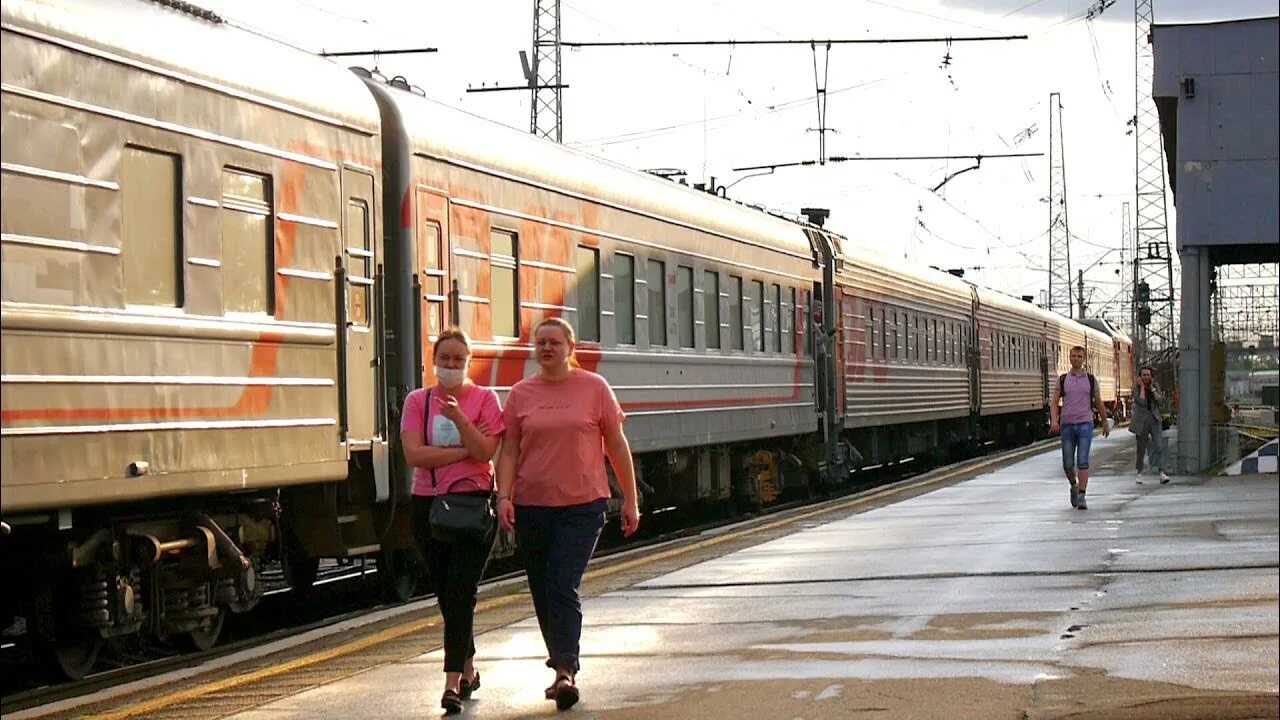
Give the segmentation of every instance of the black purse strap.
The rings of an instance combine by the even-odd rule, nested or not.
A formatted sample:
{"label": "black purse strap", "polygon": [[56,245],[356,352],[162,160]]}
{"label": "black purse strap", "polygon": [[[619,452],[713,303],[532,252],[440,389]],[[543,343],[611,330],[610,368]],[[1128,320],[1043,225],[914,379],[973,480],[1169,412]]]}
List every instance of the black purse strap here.
{"label": "black purse strap", "polygon": [[[424,442],[430,448],[430,411],[433,387],[428,387],[426,394],[426,399],[424,407]],[[434,497],[437,493],[437,486],[434,468],[428,468],[430,478]]]}

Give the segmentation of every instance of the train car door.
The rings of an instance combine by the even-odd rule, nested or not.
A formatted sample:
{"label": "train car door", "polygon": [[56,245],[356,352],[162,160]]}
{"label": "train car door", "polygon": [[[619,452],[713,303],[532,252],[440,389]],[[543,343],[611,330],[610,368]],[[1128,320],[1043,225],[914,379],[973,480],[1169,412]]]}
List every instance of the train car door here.
{"label": "train car door", "polygon": [[[430,358],[432,342],[444,329],[458,322],[456,303],[457,297],[450,284],[449,201],[445,191],[419,184],[415,191],[417,211],[416,215],[417,261],[415,268],[423,292],[419,300],[421,307],[421,328],[422,358]],[[430,361],[424,363],[423,374],[432,373]],[[420,377],[424,385],[428,380]]]}
{"label": "train car door", "polygon": [[341,184],[344,201],[343,228],[344,247],[342,255],[345,303],[345,328],[341,329],[345,342],[345,426],[349,447],[366,446],[381,438],[378,408],[383,407],[378,397],[379,356],[382,321],[377,312],[380,303],[375,281],[378,260],[376,238],[373,176],[369,170],[344,164],[341,173]]}
{"label": "train car door", "polygon": [[1049,340],[1050,329],[1047,323],[1042,323],[1042,330],[1038,339],[1039,353],[1039,369],[1041,376],[1041,385],[1044,404],[1047,408],[1051,396],[1050,391],[1051,374],[1050,367],[1050,354],[1052,350],[1052,344]]}
{"label": "train car door", "polygon": [[978,320],[980,303],[976,288],[971,288],[971,312],[969,320],[969,334],[967,346],[965,350],[969,381],[969,403],[971,416],[977,418],[981,411],[981,342],[980,338],[981,328]]}

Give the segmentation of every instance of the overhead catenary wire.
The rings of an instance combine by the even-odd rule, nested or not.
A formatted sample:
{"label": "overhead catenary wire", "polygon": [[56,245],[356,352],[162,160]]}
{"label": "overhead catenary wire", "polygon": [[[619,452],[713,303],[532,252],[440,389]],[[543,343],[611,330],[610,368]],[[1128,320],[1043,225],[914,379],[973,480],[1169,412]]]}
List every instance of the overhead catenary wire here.
{"label": "overhead catenary wire", "polygon": [[947,43],[1026,40],[1028,35],[992,35],[990,36],[961,36],[882,38],[828,38],[790,39],[754,39],[738,40],[732,39],[684,40],[622,41],[596,41],[584,42],[562,41],[561,46],[572,48],[610,48],[680,46],[751,46],[796,45],[894,44]]}
{"label": "overhead catenary wire", "polygon": [[[1004,158],[1042,157],[1044,153],[972,153],[970,154],[933,155],[862,156],[834,156],[827,158],[827,163],[863,161],[891,161],[940,160],[974,160]],[[739,167],[731,168],[736,172],[742,172],[767,169],[779,169],[791,167],[802,167],[818,165],[816,160],[805,160]]]}

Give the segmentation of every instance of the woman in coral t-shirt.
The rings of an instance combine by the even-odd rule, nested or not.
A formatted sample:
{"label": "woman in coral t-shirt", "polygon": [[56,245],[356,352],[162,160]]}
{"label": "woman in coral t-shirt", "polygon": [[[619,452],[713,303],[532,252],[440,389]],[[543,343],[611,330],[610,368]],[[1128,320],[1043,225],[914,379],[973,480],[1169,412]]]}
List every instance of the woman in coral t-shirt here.
{"label": "woman in coral t-shirt", "polygon": [[411,520],[415,537],[425,557],[444,621],[444,666],[446,682],[440,705],[450,714],[461,711],[463,702],[480,683],[473,661],[475,653],[473,626],[477,587],[494,543],[495,533],[481,541],[443,542],[432,537],[428,518],[435,497],[451,493],[492,494],[494,482],[491,462],[504,429],[500,407],[494,390],[474,385],[466,376],[471,344],[463,331],[452,328],[439,336],[432,351],[437,383],[431,388],[413,390],[406,399],[401,424],[401,438],[407,463],[415,468],[412,492]]}
{"label": "woman in coral t-shirt", "polygon": [[505,435],[498,461],[499,519],[504,528],[514,529],[525,555],[528,582],[549,657],[547,665],[556,671],[555,681],[544,693],[563,710],[574,705],[580,696],[575,680],[579,665],[582,613],[578,587],[603,527],[610,489],[604,463],[607,455],[623,493],[622,528],[626,536],[636,531],[639,521],[634,465],[622,425],[625,417],[611,388],[602,376],[570,365],[575,339],[573,328],[561,318],[549,318],[538,324],[534,334],[539,373],[514,385],[504,408]]}

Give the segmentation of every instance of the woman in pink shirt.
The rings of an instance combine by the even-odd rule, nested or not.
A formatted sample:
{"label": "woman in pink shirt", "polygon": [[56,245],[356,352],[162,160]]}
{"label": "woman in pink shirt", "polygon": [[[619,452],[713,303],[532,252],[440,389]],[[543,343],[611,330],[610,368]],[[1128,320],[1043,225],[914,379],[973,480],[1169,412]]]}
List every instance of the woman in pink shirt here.
{"label": "woman in pink shirt", "polygon": [[474,669],[473,621],[477,587],[493,545],[496,532],[481,541],[444,542],[433,538],[428,520],[434,497],[452,493],[492,494],[494,485],[491,461],[503,432],[503,419],[495,391],[472,384],[466,375],[470,354],[470,341],[461,330],[451,329],[439,335],[432,352],[437,382],[432,388],[413,390],[406,399],[401,424],[401,439],[407,463],[414,467],[411,516],[414,534],[425,557],[445,626],[444,668],[447,679],[440,706],[450,714],[461,711],[463,702],[480,684],[479,672]]}
{"label": "woman in pink shirt", "polygon": [[610,490],[604,462],[606,453],[623,492],[622,527],[625,536],[636,532],[639,522],[634,466],[623,428],[625,417],[611,388],[600,375],[572,366],[570,360],[576,340],[572,327],[561,318],[549,318],[538,324],[534,334],[539,373],[514,385],[504,408],[505,436],[498,462],[499,520],[504,527],[514,530],[525,555],[528,582],[549,658],[546,664],[555,671],[555,681],[544,693],[564,711],[580,699],[575,679],[579,664],[582,617],[579,589],[583,575],[604,524]]}

